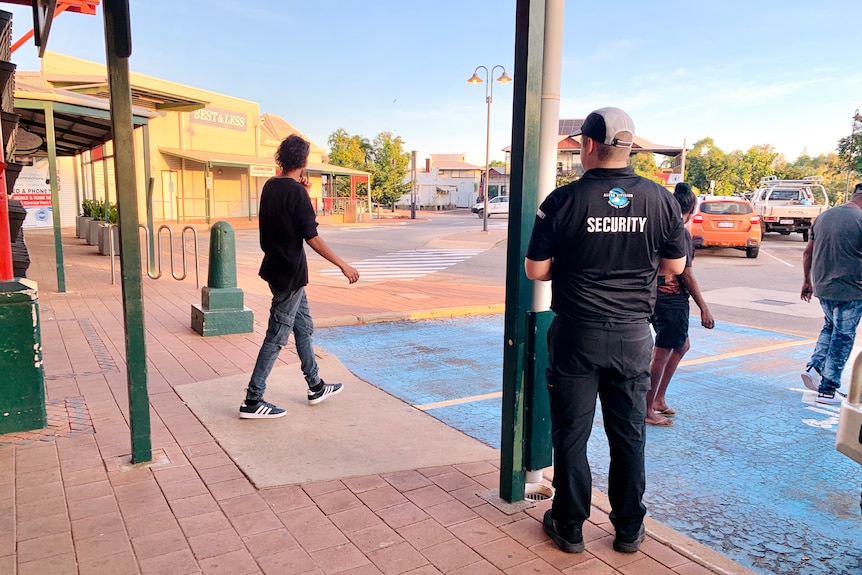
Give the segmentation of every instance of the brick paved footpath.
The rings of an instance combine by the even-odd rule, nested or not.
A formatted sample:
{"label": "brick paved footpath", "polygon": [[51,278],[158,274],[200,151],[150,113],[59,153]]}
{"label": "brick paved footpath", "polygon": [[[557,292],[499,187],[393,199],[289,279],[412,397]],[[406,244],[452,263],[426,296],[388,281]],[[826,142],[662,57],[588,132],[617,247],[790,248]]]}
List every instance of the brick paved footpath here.
{"label": "brick paved footpath", "polygon": [[[189,328],[190,303],[201,303],[192,272],[185,281],[143,279],[153,457],[168,464],[131,467],[121,289],[110,281],[110,260],[74,237],[73,229],[63,229],[67,293],[57,294],[52,230],[25,231],[32,262],[28,276],[38,282],[49,426],[39,431],[0,435],[0,575],[251,574],[431,575],[540,574],[664,574],[751,573],[744,568],[647,518],[649,536],[638,554],[614,553],[606,501],[600,494],[584,531],[587,551],[576,555],[562,553],[543,533],[540,520],[548,501],[509,516],[476,495],[498,486],[499,464],[496,460],[257,490],[175,393],[173,386],[250,372],[263,336],[270,294],[252,266],[238,267],[239,285],[255,315],[254,334],[201,338]],[[500,312],[504,296],[503,287],[444,285],[418,280],[343,287],[312,285],[307,292],[317,325],[351,322],[358,318],[405,317],[473,311]],[[279,359],[282,365],[298,362],[289,345]],[[453,300],[459,302],[461,310],[447,310]]]}

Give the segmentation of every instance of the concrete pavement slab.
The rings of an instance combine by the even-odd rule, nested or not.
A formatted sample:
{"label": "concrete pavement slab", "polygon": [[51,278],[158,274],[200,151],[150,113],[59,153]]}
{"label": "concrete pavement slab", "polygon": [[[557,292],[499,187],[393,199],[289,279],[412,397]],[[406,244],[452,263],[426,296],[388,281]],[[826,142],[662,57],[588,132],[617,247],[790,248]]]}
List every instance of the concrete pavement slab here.
{"label": "concrete pavement slab", "polygon": [[238,410],[250,374],[244,374],[176,386],[175,390],[223,448],[258,488],[331,480],[499,458],[499,452],[352,375],[335,356],[326,354],[319,359],[321,371],[331,381],[342,381],[346,386],[340,394],[316,406],[307,405],[305,381],[296,366],[275,368],[269,378],[266,399],[288,410],[286,417],[270,420],[240,420]]}

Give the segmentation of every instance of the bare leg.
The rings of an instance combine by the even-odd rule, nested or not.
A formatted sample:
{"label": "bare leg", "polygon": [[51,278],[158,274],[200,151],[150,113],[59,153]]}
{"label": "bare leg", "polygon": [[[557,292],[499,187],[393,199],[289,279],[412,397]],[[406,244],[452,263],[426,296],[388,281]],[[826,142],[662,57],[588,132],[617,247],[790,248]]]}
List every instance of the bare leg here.
{"label": "bare leg", "polygon": [[690,342],[688,337],[682,348],[671,350],[666,362],[663,373],[658,385],[653,402],[653,408],[660,412],[668,409],[665,399],[665,394],[669,384],[681,360],[690,348]]}
{"label": "bare leg", "polygon": [[666,371],[668,363],[673,353],[673,350],[664,348],[654,347],[652,354],[650,366],[650,372],[651,382],[650,389],[647,395],[646,416],[645,420],[647,424],[661,426],[669,426],[673,424],[669,419],[655,412],[655,405],[658,392]]}

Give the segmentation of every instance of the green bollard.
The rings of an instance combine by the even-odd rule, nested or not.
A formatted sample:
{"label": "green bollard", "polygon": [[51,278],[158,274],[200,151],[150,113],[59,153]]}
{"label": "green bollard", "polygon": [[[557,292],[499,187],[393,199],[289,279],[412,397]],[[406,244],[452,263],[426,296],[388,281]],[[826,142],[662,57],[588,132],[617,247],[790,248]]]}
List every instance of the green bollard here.
{"label": "green bollard", "polygon": [[202,290],[202,305],[193,304],[191,312],[191,328],[203,336],[249,333],[253,331],[253,313],[251,309],[244,307],[244,295],[241,289],[237,287],[235,243],[235,232],[230,223],[221,221],[211,226],[209,257],[209,265],[207,285]]}
{"label": "green bollard", "polygon": [[44,428],[47,424],[39,317],[37,284],[30,280],[17,278],[9,281],[0,281],[0,373],[4,374],[0,381],[0,434]]}

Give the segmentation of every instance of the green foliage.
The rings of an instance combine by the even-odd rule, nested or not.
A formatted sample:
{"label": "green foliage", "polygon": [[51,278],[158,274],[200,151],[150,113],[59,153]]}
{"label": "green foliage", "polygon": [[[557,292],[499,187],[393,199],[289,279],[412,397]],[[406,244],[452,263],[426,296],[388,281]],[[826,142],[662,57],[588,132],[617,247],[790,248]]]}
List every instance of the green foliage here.
{"label": "green foliage", "polygon": [[111,224],[115,224],[118,223],[118,209],[116,204],[110,204],[108,209],[107,222]]}
{"label": "green foliage", "polygon": [[694,187],[707,193],[709,193],[711,180],[715,182],[713,193],[717,195],[731,195],[737,192],[754,191],[763,177],[774,175],[781,164],[781,157],[770,144],[753,146],[744,153],[738,150],[726,153],[716,146],[711,138],[707,137],[695,143],[687,157],[686,168],[687,181]]}
{"label": "green foliage", "polygon": [[489,163],[489,167],[500,167],[504,168],[506,167],[506,163],[504,161],[496,160],[491,160]]}
{"label": "green foliage", "polygon": [[638,153],[632,155],[630,158],[631,165],[634,169],[636,174],[661,184],[664,184],[664,180],[656,177],[656,174],[660,172],[660,168],[656,165],[654,154],[648,153]]}
{"label": "green foliage", "polygon": [[[352,136],[340,128],[328,137],[330,163],[334,165],[365,171],[369,171],[372,160],[373,150],[369,141],[357,135]],[[336,178],[335,195],[339,197],[348,197],[350,193],[350,183],[349,178]]]}
{"label": "green foliage", "polygon": [[848,170],[858,175],[862,173],[862,130],[854,130],[853,134],[838,140],[837,154],[840,160]]}
{"label": "green foliage", "polygon": [[82,202],[82,217],[94,217],[95,211],[102,205],[94,199],[89,199],[85,198]]}
{"label": "green foliage", "polygon": [[[371,142],[366,138],[356,135],[350,135],[344,129],[339,129],[328,138],[330,150],[329,157],[332,164],[370,172],[372,176],[372,200],[379,203],[391,205],[404,194],[410,192],[410,184],[402,183],[407,173],[411,155],[403,150],[404,144],[400,136],[395,137],[389,132],[382,132]],[[345,178],[336,178],[336,194],[343,197],[349,195],[349,181]],[[363,189],[365,184],[359,184]],[[360,193],[365,193],[364,188]]]}
{"label": "green foliage", "polygon": [[372,200],[387,205],[392,205],[406,193],[410,191],[411,187],[410,183],[403,183],[410,163],[410,154],[403,150],[403,142],[399,135],[393,138],[391,132],[381,132],[375,139],[373,144],[374,154],[374,159],[372,183]]}

